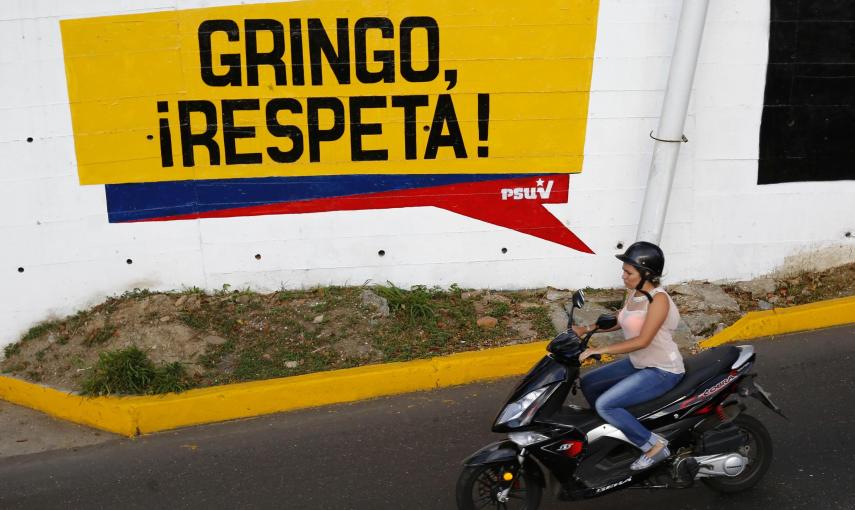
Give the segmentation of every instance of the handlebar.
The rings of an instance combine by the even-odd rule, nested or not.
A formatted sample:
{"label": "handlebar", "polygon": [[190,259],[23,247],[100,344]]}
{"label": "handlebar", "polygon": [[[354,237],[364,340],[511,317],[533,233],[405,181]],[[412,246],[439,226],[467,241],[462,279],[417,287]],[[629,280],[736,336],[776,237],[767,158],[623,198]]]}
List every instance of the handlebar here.
{"label": "handlebar", "polygon": [[[587,347],[590,339],[594,333],[598,332],[599,328],[595,326],[595,328],[586,334],[582,340],[581,347],[583,351],[588,348]],[[601,359],[601,354],[594,354],[589,357],[599,362]]]}

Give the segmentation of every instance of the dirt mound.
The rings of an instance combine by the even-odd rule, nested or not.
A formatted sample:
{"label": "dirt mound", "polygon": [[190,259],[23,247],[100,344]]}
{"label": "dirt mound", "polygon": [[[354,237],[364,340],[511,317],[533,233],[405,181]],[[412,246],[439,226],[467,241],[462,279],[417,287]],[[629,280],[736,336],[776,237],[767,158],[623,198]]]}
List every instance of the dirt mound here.
{"label": "dirt mound", "polygon": [[[381,362],[407,360],[548,338],[566,325],[570,291],[551,289],[507,292],[417,287],[407,291],[393,287],[333,287],[265,294],[230,291],[207,294],[197,290],[162,293],[133,291],[61,320],[43,323],[31,329],[20,341],[7,347],[0,368],[6,373],[66,390],[79,391],[84,380],[99,360],[99,353],[137,346],[156,364],[183,363],[194,387],[293,375]],[[692,282],[669,287],[683,317],[682,340],[684,348],[738,319],[744,312],[799,304],[855,294],[855,263],[837,268],[780,279],[767,278],[719,285],[703,282]],[[588,290],[589,304],[577,317],[581,323],[591,322],[597,314],[618,309],[622,303],[621,289]]]}

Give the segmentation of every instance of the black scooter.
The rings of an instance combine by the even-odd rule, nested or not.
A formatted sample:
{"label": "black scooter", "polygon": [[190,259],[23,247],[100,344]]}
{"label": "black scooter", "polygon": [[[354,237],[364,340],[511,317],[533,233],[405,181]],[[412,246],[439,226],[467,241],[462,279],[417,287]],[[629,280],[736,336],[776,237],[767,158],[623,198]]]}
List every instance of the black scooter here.
{"label": "black scooter", "polygon": [[[772,443],[768,431],[759,420],[746,414],[743,399],[752,396],[783,417],[782,412],[755,381],[756,374],[750,373],[755,357],[753,346],[724,346],[710,349],[684,360],[686,373],[676,387],[660,397],[629,409],[647,428],[668,439],[671,457],[645,471],[630,471],[630,465],[642,454],[620,431],[600,418],[595,411],[564,403],[569,391],[575,392],[581,364],[578,358],[595,332],[615,327],[617,321],[613,315],[601,315],[596,323],[596,328],[581,339],[570,329],[554,338],[547,347],[548,353],[512,391],[492,427],[493,432],[507,433],[508,439],[485,446],[464,461],[464,468],[458,480],[456,497],[459,509],[467,510],[487,508],[535,510],[539,506],[544,488],[549,484],[558,500],[576,500],[600,496],[623,488],[687,488],[698,480],[715,490],[728,493],[742,491],[757,484],[769,467],[772,459]],[[584,294],[578,290],[574,295],[570,323],[574,312],[584,304]]]}

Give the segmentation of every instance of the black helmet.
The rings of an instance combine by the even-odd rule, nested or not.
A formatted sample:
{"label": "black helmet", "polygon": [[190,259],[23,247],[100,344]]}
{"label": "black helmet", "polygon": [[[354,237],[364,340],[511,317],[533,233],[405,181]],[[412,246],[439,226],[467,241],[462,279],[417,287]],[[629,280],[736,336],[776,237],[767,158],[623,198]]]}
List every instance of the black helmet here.
{"label": "black helmet", "polygon": [[661,276],[664,268],[664,255],[662,250],[656,245],[652,243],[644,241],[640,241],[635,243],[628,247],[624,254],[616,255],[616,258],[635,267],[641,274],[644,280],[656,277]]}

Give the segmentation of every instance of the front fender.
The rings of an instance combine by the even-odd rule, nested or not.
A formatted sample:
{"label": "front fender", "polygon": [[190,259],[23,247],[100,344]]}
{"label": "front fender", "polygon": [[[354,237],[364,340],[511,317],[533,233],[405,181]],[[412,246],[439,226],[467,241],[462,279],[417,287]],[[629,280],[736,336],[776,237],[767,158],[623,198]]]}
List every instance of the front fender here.
{"label": "front fender", "polygon": [[[482,448],[469,457],[464,462],[464,466],[469,467],[493,464],[499,464],[516,463],[518,454],[520,450],[516,444],[508,440],[504,440],[490,444]],[[525,459],[522,467],[524,472],[531,476],[537,484],[544,488],[546,487],[546,480],[541,469],[535,461],[530,457]]]}
{"label": "front fender", "polygon": [[516,444],[509,440],[505,440],[490,444],[482,448],[463,461],[464,466],[475,466],[489,464],[509,462],[515,462],[520,449]]}

